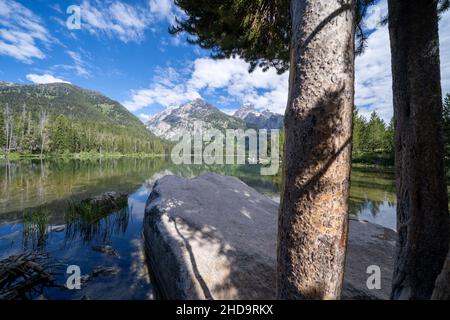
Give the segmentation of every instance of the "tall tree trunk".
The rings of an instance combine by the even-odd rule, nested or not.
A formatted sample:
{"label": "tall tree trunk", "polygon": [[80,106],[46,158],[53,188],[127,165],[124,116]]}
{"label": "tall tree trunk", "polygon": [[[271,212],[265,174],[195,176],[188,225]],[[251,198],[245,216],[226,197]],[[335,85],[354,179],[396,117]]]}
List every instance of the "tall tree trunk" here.
{"label": "tall tree trunk", "polygon": [[286,133],[282,199],[279,218],[277,291],[279,299],[336,299],[340,298],[345,260],[348,228],[348,204],[351,156],[352,114],[354,102],[354,33],[355,13],[352,0],[291,0],[292,32],[290,81],[289,99],[285,119],[285,129]]}
{"label": "tall tree trunk", "polygon": [[392,299],[429,299],[432,294],[435,281],[442,268],[449,246],[449,219],[443,157],[442,122],[442,100],[440,74],[437,0],[389,0],[389,24],[391,43],[395,126],[395,164],[396,170],[398,238],[396,264],[394,270],[392,293]]}
{"label": "tall tree trunk", "polygon": [[436,281],[435,286],[432,297],[433,300],[450,300],[450,250],[447,256],[447,258],[444,264],[444,266],[441,272]]}

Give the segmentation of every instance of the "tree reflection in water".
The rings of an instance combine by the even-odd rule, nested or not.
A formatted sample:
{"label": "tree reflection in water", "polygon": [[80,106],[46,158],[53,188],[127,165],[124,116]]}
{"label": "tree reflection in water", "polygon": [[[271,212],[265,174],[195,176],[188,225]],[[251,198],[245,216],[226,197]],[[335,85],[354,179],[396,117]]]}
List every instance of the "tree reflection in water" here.
{"label": "tree reflection in water", "polygon": [[108,213],[91,206],[76,207],[72,202],[69,207],[66,217],[66,222],[65,245],[69,244],[75,240],[80,240],[85,244],[91,244],[93,243],[102,245],[111,244],[113,235],[125,234],[130,220],[132,208],[127,204],[119,210]]}

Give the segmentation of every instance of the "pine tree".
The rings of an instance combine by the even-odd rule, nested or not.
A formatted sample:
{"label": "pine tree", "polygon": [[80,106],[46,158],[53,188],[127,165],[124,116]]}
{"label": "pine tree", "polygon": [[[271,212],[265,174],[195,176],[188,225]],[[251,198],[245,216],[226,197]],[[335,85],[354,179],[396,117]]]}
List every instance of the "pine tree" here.
{"label": "pine tree", "polygon": [[37,138],[39,142],[39,148],[41,157],[46,150],[47,148],[48,133],[47,126],[48,117],[47,119],[47,113],[45,110],[41,109],[39,114],[38,131],[39,136]]}
{"label": "pine tree", "polygon": [[394,129],[395,127],[394,122],[394,118],[391,118],[391,119],[388,126],[387,127],[385,133],[385,144],[384,142],[385,148],[384,146],[386,153],[387,153],[391,156],[395,155],[394,154],[394,143],[395,133]]}
{"label": "pine tree", "polygon": [[[218,2],[213,2],[209,0],[175,0],[175,4],[184,10],[188,15],[186,20],[177,20],[177,24],[171,28],[171,33],[176,34],[186,32],[193,36],[187,40],[203,48],[213,50],[213,58],[229,58],[237,55],[249,62],[251,71],[258,67],[266,70],[270,67],[276,68],[280,73],[289,69],[292,30],[291,1],[287,0],[225,0]],[[366,34],[363,30],[361,23],[368,7],[374,4],[377,0],[356,0],[356,17],[355,32],[359,41],[356,50],[357,54],[362,52],[365,44]]]}
{"label": "pine tree", "polygon": [[401,0],[389,0],[389,28],[391,43],[395,128],[395,155],[397,186],[397,216],[398,242],[391,298],[396,299],[429,299],[432,294],[436,279],[441,270],[449,248],[450,235],[447,191],[443,157],[444,147],[442,136],[442,103],[439,46],[439,11],[448,8],[448,1],[426,0],[405,1]]}
{"label": "pine tree", "polygon": [[378,115],[374,110],[371,114],[369,122],[367,123],[365,133],[366,133],[365,142],[366,151],[379,152],[385,150],[386,144],[385,138],[386,138],[385,131],[386,133],[386,127],[384,122]]}
{"label": "pine tree", "polygon": [[14,121],[12,113],[8,103],[7,102],[5,107],[4,114],[4,123],[5,143],[5,152],[8,153],[10,152],[13,146],[14,138]]}
{"label": "pine tree", "polygon": [[366,129],[366,125],[365,120],[363,116],[359,114],[359,110],[355,106],[353,114],[353,155],[357,155],[361,154],[364,150],[366,145],[366,140],[365,142],[366,135],[365,133]]}
{"label": "pine tree", "polygon": [[62,115],[60,115],[55,118],[51,124],[50,131],[50,148],[51,152],[60,153],[70,152],[71,142],[71,135],[70,137],[71,130],[66,117]]}
{"label": "pine tree", "polygon": [[0,151],[2,151],[5,149],[6,145],[5,119],[3,110],[0,110]]}

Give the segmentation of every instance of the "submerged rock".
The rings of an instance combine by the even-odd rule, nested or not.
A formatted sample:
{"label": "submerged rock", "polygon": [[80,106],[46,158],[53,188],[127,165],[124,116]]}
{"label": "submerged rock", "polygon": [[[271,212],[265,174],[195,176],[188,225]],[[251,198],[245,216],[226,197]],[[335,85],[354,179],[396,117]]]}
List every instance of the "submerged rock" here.
{"label": "submerged rock", "polygon": [[93,271],[89,273],[82,276],[80,281],[84,284],[86,284],[91,281],[95,278],[101,276],[112,276],[116,275],[120,272],[120,268],[119,268],[115,266],[109,267],[101,266],[97,266]]}
{"label": "submerged rock", "polygon": [[102,246],[92,246],[92,249],[95,251],[111,256],[115,257],[119,257],[119,255],[117,251],[110,245],[106,245]]}
{"label": "submerged rock", "polygon": [[[228,177],[215,174],[208,174],[188,180],[175,176],[166,176],[157,181],[147,202],[144,223],[145,248],[156,283],[163,298],[172,299],[275,299],[276,247],[278,204],[250,187],[235,177]],[[343,299],[389,299],[395,241],[395,233],[385,228],[364,222],[352,220],[350,224],[349,246],[343,295]],[[367,286],[367,270],[368,266],[379,266],[381,270],[381,289],[369,290]]]}
{"label": "submerged rock", "polygon": [[121,209],[127,205],[128,194],[120,192],[107,192],[97,196],[86,199],[81,201],[81,204],[89,205],[93,207],[97,208],[102,211],[107,212]]}

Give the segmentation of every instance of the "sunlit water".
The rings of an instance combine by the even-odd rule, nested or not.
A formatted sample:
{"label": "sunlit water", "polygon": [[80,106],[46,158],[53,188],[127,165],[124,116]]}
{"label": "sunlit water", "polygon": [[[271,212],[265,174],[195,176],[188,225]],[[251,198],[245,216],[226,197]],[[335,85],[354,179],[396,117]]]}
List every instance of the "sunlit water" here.
{"label": "sunlit water", "polygon": [[[176,166],[164,159],[115,159],[88,161],[79,161],[73,160],[0,162],[0,259],[25,251],[37,250],[49,253],[52,259],[63,264],[61,271],[56,277],[57,282],[62,287],[48,288],[39,288],[30,294],[30,298],[39,299],[151,299],[155,297],[145,261],[141,235],[145,204],[155,180],[169,173],[191,178],[211,171],[237,177],[274,200],[279,202],[280,177],[264,177],[259,174],[259,168],[254,166]],[[350,202],[350,214],[364,220],[395,229],[395,200],[393,174],[389,172],[353,168]],[[65,215],[68,201],[84,199],[108,191],[120,191],[129,193],[128,209],[113,213],[102,219],[92,228],[75,228],[66,225]],[[114,275],[101,275],[91,279],[78,290],[70,290],[64,287],[68,276],[65,272],[67,265],[78,265],[82,274],[89,274],[97,267],[114,267],[118,273]],[[38,239],[24,232],[23,215],[41,208],[47,208],[50,214],[45,237]],[[95,249],[109,244],[118,255],[108,255]]]}

